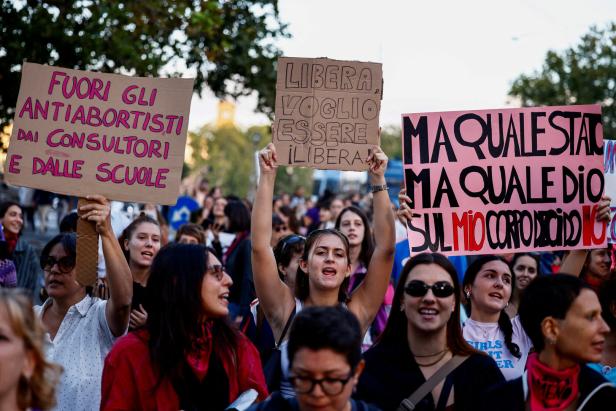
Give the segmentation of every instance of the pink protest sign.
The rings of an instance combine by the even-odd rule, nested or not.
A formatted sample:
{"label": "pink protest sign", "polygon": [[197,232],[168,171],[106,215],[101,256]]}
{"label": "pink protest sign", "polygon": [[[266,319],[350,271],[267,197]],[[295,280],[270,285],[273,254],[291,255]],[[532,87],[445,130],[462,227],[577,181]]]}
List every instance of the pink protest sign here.
{"label": "pink protest sign", "polygon": [[596,206],[604,192],[603,155],[603,134],[600,105],[571,106],[409,114],[402,115],[405,184],[415,212],[419,214],[413,221],[408,231],[412,252],[432,251],[452,255],[503,253],[515,251],[540,251],[603,247],[606,243],[606,225],[596,221]]}
{"label": "pink protest sign", "polygon": [[608,228],[608,241],[613,244],[616,244],[616,207],[615,203],[616,199],[616,141],[612,140],[604,140],[604,159],[605,181],[605,194],[612,198],[611,215],[611,219]]}
{"label": "pink protest sign", "polygon": [[97,193],[115,200],[174,204],[178,195],[185,146],[193,84],[193,79],[142,78],[75,70],[29,63],[24,63],[22,77],[9,148],[5,165],[5,178],[9,183],[66,194],[80,196]]}

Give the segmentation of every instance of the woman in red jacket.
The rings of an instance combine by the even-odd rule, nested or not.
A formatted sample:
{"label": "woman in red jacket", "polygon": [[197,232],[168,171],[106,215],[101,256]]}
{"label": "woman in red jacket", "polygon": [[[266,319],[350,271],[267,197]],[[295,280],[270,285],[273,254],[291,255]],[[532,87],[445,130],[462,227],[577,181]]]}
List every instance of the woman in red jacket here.
{"label": "woman in red jacket", "polygon": [[201,245],[172,244],[160,250],[153,262],[146,292],[146,309],[149,315],[144,329],[130,333],[118,341],[106,359],[103,374],[101,410],[191,410],[224,409],[243,392],[252,389],[257,391],[259,399],[265,399],[267,392],[258,352],[253,345],[228,322],[228,296],[232,281],[213,254]]}

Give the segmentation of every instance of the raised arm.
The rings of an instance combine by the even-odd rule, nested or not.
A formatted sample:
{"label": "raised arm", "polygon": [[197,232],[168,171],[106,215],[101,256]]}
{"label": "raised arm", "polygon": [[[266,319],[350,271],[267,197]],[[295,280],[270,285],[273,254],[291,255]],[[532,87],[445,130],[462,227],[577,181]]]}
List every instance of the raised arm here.
{"label": "raised arm", "polygon": [[86,213],[81,217],[96,224],[96,229],[101,238],[106,267],[106,274],[110,296],[106,308],[106,316],[109,327],[114,336],[120,336],[126,332],[130,314],[132,294],[132,276],[127,261],[123,254],[119,243],[113,232],[110,217],[110,203],[101,195],[91,195],[86,198],[92,202],[79,208]]}
{"label": "raised arm", "polygon": [[[348,308],[357,316],[364,331],[369,327],[382,303],[388,286],[393,264],[395,245],[395,229],[394,216],[387,189],[373,191],[373,205],[375,248],[369,264],[365,279],[355,292]],[[374,146],[371,150],[368,160],[369,166],[369,182],[373,188],[386,185],[384,174],[387,166],[388,159],[384,152],[378,146]]]}
{"label": "raised arm", "polygon": [[[585,250],[574,250],[569,253],[563,261],[558,272],[574,275],[579,277],[582,273],[589,250],[583,249]],[[596,216],[598,221],[604,221],[604,224],[608,224],[610,220],[611,214],[610,208],[611,198],[604,195],[598,205]]]}
{"label": "raised arm", "polygon": [[259,153],[260,178],[257,189],[255,201],[253,205],[251,225],[252,253],[252,265],[255,288],[261,306],[272,328],[276,340],[280,334],[295,304],[293,291],[288,288],[279,277],[275,257],[270,244],[272,233],[272,205],[277,166],[276,151],[274,145],[271,143]]}

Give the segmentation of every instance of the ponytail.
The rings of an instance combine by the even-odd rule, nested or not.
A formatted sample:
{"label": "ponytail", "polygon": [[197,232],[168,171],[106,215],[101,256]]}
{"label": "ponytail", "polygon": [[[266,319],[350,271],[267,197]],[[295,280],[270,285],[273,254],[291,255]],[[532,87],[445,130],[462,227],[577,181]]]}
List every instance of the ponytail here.
{"label": "ponytail", "polygon": [[513,332],[513,328],[509,317],[503,309],[499,314],[498,324],[500,329],[503,333],[505,338],[505,344],[508,349],[513,356],[519,359],[521,358],[520,350],[519,346],[512,341]]}

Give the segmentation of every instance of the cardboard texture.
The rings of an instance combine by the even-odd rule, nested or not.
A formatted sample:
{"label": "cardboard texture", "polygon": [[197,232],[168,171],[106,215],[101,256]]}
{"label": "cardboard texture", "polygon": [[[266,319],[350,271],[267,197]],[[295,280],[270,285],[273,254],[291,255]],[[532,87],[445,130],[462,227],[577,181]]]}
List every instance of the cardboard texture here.
{"label": "cardboard texture", "polygon": [[[96,283],[97,277],[98,253],[98,246],[99,236],[97,232],[95,223],[90,222],[79,218],[77,225],[77,243],[76,266],[77,280],[81,285],[88,286],[92,286]],[[84,198],[80,198],[78,202],[78,210],[84,205],[89,204],[89,201]],[[84,214],[78,211],[79,216]]]}
{"label": "cardboard texture", "polygon": [[610,223],[608,225],[608,242],[616,245],[616,164],[616,140],[604,140],[604,160],[605,182],[605,194],[612,199]]}
{"label": "cardboard texture", "polygon": [[368,169],[367,160],[369,146],[378,144],[379,117],[382,94],[382,65],[378,63],[334,60],[325,58],[304,58],[282,57],[278,59],[275,114],[273,128],[273,141],[276,147],[279,164],[324,169],[350,170],[359,171]]}
{"label": "cardboard texture", "polygon": [[193,84],[193,79],[142,78],[75,70],[29,63],[24,63],[12,134],[5,164],[5,179],[11,184],[82,197],[96,193],[113,200],[174,204],[178,195],[184,154]]}
{"label": "cardboard texture", "polygon": [[460,255],[595,248],[606,246],[606,228],[604,223],[596,221],[596,207],[606,186],[603,168],[603,134],[600,105],[571,106],[408,114],[402,117],[405,184],[415,212],[420,215],[412,221],[409,231],[409,241],[413,252],[432,251],[452,255]]}

